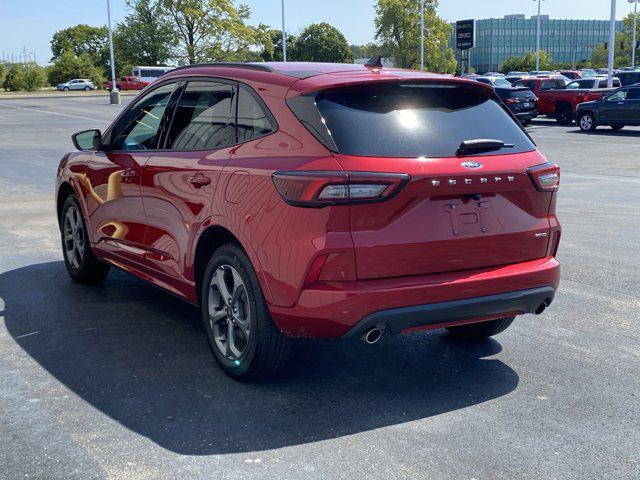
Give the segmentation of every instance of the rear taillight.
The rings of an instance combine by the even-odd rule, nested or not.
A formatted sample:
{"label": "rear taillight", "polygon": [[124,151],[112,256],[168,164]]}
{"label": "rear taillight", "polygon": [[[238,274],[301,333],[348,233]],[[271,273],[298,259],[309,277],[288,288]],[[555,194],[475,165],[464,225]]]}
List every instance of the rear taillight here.
{"label": "rear taillight", "polygon": [[528,173],[537,189],[544,192],[553,191],[559,187],[560,181],[560,167],[557,165],[549,162],[544,164],[529,168]]}
{"label": "rear taillight", "polygon": [[512,98],[508,98],[505,100],[505,104],[510,105],[518,102],[518,99]]}
{"label": "rear taillight", "polygon": [[281,196],[288,204],[301,207],[320,208],[327,206],[366,203],[374,203],[387,200],[397,195],[410,179],[410,175],[404,174],[368,172],[337,172],[315,171],[289,171],[287,172],[275,172],[272,177],[274,185]]}

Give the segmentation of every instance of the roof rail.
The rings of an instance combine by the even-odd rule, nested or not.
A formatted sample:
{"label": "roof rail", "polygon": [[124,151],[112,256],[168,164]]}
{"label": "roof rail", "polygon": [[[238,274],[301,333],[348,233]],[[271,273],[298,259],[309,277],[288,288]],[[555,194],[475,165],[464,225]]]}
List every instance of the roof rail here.
{"label": "roof rail", "polygon": [[182,66],[175,69],[172,71],[201,67],[212,67],[235,68],[248,69],[274,73],[276,71],[272,68],[266,65],[258,63],[234,62],[207,62],[205,63],[200,63]]}

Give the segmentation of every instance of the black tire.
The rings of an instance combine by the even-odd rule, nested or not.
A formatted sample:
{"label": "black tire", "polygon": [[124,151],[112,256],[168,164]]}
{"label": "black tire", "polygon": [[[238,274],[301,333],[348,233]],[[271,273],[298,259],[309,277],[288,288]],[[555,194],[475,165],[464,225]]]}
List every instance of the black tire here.
{"label": "black tire", "polygon": [[558,123],[562,125],[571,125],[574,120],[574,115],[572,111],[571,112],[571,107],[567,104],[561,104],[556,107],[556,114],[555,116]]}
{"label": "black tire", "polygon": [[[236,244],[231,243],[218,248],[210,258],[203,278],[200,301],[203,320],[213,355],[220,368],[229,376],[235,379],[245,381],[255,381],[273,376],[280,372],[286,363],[290,350],[291,340],[281,334],[271,319],[264,296],[254,269],[246,253]],[[233,322],[230,309],[227,316],[223,313],[225,307],[220,300],[223,295],[216,285],[212,285],[212,281],[219,269],[228,274],[238,273],[242,282],[240,289],[244,290],[238,296],[242,296],[243,307],[237,309],[245,312],[245,318],[249,331],[247,336],[239,325],[229,326]],[[235,342],[226,342],[226,353],[222,351],[225,341],[222,337],[225,329],[232,329]],[[231,352],[230,343],[236,344],[239,338],[243,339],[243,350],[239,356]],[[216,321],[210,320],[210,309],[223,317]],[[228,308],[236,311],[234,302],[227,302]],[[233,289],[235,293],[235,278]]]}
{"label": "black tire", "polygon": [[86,91],[90,91],[92,89],[88,86],[87,86],[83,89]]}
{"label": "black tire", "polygon": [[498,334],[504,331],[512,324],[516,317],[513,316],[490,321],[452,327],[447,328],[448,332],[454,337],[467,340],[481,340]]}
{"label": "black tire", "polygon": [[520,123],[524,126],[529,126],[531,124],[531,120],[529,119],[525,119],[527,120],[524,120]]}
{"label": "black tire", "polygon": [[[110,269],[109,265],[99,260],[92,252],[87,229],[78,200],[75,195],[71,195],[64,201],[60,219],[60,223],[61,241],[65,265],[69,275],[75,282],[86,284],[94,284],[99,283],[107,277]],[[69,213],[73,208],[77,215],[75,217],[81,228],[80,230],[70,230],[66,220]],[[73,241],[77,247],[71,253],[69,235],[73,236]]]}
{"label": "black tire", "polygon": [[610,128],[615,131],[618,131],[624,128],[625,126],[626,125],[618,124],[613,124],[615,125],[611,125]]}
{"label": "black tire", "polygon": [[593,114],[589,112],[582,112],[578,114],[577,122],[580,129],[585,132],[593,132],[597,128],[597,124],[595,118]]}
{"label": "black tire", "polygon": [[70,88],[69,87],[65,87],[64,86],[63,91],[70,91]]}

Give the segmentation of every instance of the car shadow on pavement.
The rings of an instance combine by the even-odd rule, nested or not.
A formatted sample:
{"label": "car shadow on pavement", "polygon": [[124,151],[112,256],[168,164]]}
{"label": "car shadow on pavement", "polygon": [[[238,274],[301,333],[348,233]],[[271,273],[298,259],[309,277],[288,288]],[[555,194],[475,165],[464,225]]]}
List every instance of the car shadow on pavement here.
{"label": "car shadow on pavement", "polygon": [[359,341],[299,341],[294,348],[287,370],[280,378],[257,384],[243,384],[227,378],[213,362],[197,309],[125,273],[113,271],[102,286],[82,286],[69,280],[62,261],[29,266],[0,274],[0,297],[4,302],[6,327],[16,342],[47,371],[82,399],[134,432],[145,436],[165,448],[184,455],[203,455],[266,450],[329,439],[433,416],[495,399],[516,389],[519,378],[515,371],[497,359],[486,358],[502,350],[495,339],[473,344],[458,342],[441,333],[422,333],[393,337],[370,347]]}

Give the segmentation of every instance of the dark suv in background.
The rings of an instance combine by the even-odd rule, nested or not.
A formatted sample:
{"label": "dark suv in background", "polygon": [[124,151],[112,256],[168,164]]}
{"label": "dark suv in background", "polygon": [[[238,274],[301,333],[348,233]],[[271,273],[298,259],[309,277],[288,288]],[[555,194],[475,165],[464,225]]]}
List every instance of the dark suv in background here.
{"label": "dark suv in background", "polygon": [[529,124],[533,118],[537,117],[539,113],[537,107],[537,98],[533,92],[528,88],[524,87],[514,87],[507,79],[500,77],[490,77],[486,76],[474,78],[476,81],[493,86],[496,93],[518,120],[524,125]]}
{"label": "dark suv in background", "polygon": [[607,96],[599,100],[582,103],[578,105],[576,115],[577,122],[581,130],[589,132],[594,130],[601,125],[607,125],[615,130],[619,130],[627,126],[640,126],[640,85],[636,86],[619,88]]}

